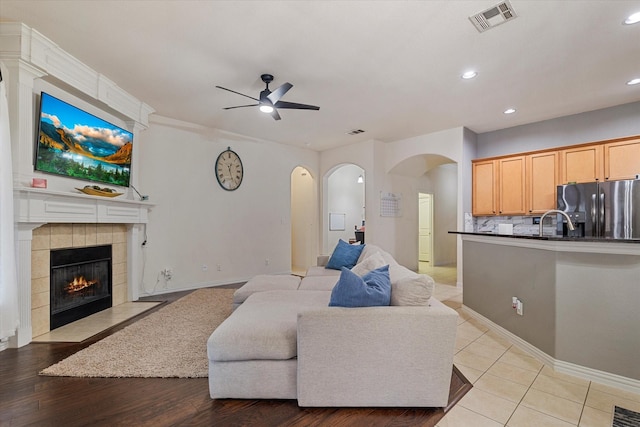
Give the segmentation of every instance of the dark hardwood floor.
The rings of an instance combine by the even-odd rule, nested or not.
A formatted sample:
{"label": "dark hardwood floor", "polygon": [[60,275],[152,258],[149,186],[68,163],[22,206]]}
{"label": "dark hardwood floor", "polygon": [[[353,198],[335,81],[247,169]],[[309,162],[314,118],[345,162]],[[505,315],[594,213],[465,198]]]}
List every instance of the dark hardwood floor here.
{"label": "dark hardwood floor", "polygon": [[[153,310],[80,343],[33,343],[18,349],[10,349],[0,352],[0,426],[225,426],[434,426],[444,413],[442,408],[300,408],[295,400],[212,400],[209,396],[207,379],[115,378],[72,378],[39,376],[38,372],[122,328],[159,308]],[[449,408],[472,387],[455,368],[450,393]],[[189,292],[178,292],[161,296],[170,303]],[[143,300],[159,300],[155,297]]]}

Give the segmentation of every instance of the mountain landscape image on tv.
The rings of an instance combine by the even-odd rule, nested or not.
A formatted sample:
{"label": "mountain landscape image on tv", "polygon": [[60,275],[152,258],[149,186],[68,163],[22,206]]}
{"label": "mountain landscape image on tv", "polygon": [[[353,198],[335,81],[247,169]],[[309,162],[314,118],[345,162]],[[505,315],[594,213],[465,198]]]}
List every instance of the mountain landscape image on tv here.
{"label": "mountain landscape image on tv", "polygon": [[35,170],[43,172],[112,185],[121,186],[129,186],[133,137],[132,133],[99,118],[50,95],[42,91],[41,97],[39,126],[35,165]]}

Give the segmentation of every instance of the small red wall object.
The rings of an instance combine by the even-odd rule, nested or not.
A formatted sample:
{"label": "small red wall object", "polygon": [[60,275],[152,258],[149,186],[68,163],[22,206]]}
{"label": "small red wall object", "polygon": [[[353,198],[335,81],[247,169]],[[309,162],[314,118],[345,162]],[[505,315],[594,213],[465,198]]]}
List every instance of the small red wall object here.
{"label": "small red wall object", "polygon": [[46,179],[38,178],[33,178],[32,181],[32,187],[39,188],[47,188],[47,181]]}

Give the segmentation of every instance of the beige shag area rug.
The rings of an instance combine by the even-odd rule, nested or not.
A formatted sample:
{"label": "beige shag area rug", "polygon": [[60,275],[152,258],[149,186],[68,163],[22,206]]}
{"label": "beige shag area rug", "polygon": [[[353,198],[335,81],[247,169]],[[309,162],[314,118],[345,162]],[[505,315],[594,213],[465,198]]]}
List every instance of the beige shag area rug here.
{"label": "beige shag area rug", "polygon": [[232,300],[234,289],[222,289],[208,288],[197,290],[84,349],[40,372],[41,375],[52,376],[87,377],[162,377],[199,378],[208,376],[207,339],[219,324],[231,314]]}

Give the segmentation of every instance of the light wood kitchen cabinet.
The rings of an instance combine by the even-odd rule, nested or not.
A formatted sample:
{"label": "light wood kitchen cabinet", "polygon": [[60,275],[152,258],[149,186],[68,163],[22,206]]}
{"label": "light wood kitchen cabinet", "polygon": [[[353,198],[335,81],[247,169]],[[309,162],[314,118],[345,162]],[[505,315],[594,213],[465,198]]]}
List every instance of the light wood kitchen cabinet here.
{"label": "light wood kitchen cabinet", "polygon": [[512,157],[504,158],[497,160],[498,166],[498,190],[497,194],[498,202],[498,215],[524,215],[526,212],[526,206],[525,164],[525,156],[514,156]]}
{"label": "light wood kitchen cabinet", "polygon": [[561,183],[566,184],[570,182],[581,183],[587,182],[602,181],[604,177],[603,166],[602,145],[593,145],[581,146],[573,148],[568,148],[560,151],[561,171]]}
{"label": "light wood kitchen cabinet", "polygon": [[472,215],[495,215],[497,212],[497,172],[496,174],[497,164],[494,160],[472,162]]}
{"label": "light wood kitchen cabinet", "polygon": [[640,173],[640,138],[635,138],[622,141],[613,142],[604,144],[603,148],[604,154],[604,180],[614,180],[635,179],[636,175]]}
{"label": "light wood kitchen cabinet", "polygon": [[559,153],[556,151],[552,151],[526,155],[526,161],[527,209],[528,214],[540,214],[556,207],[557,199],[557,186],[559,182]]}

